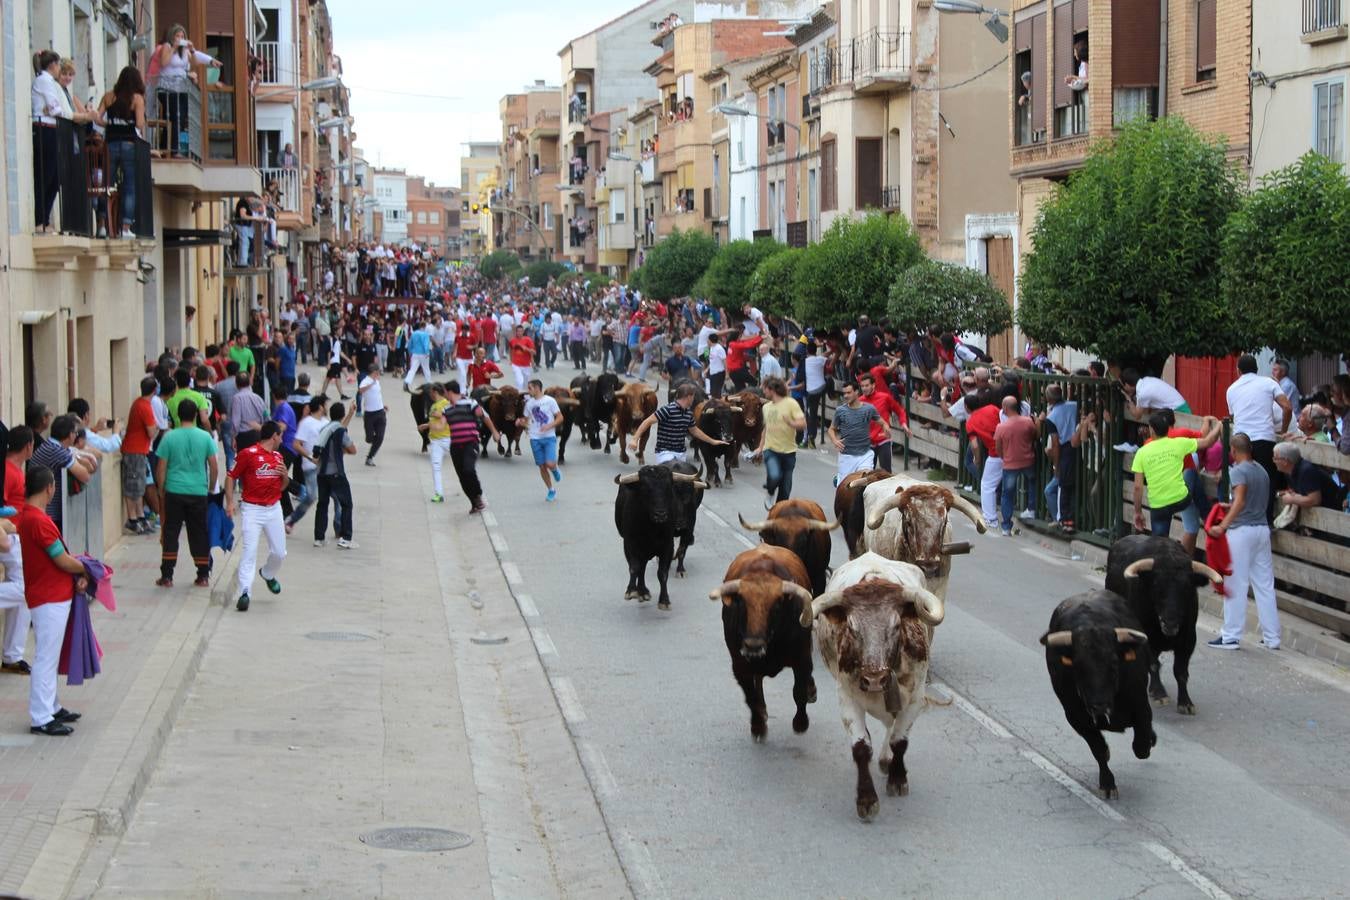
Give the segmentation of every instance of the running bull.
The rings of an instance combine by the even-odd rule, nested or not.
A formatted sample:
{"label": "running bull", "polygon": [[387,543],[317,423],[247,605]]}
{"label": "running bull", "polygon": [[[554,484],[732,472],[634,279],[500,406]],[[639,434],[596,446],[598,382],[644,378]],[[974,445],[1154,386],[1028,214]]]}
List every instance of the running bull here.
{"label": "running bull", "polygon": [[700,489],[707,488],[696,476],[675,472],[668,466],[650,465],[628,474],[614,477],[619,488],[615,503],[615,523],[622,540],[630,577],[624,599],[651,600],[651,594],[645,583],[646,566],[654,557],[657,561],[657,577],[660,585],[658,608],[668,611],[670,604],[667,583],[674,550],[674,537],[690,526],[691,511],[681,493],[675,489],[676,482],[691,484]]}
{"label": "running bull", "polygon": [[751,523],[738,516],[741,526],[747,530],[757,532],[765,543],[791,550],[801,561],[806,568],[813,593],[818,595],[824,591],[830,558],[832,541],[829,532],[840,527],[838,522],[828,522],[821,507],[813,501],[797,498],[777,502],[770,510],[768,518],[763,521]]}
{"label": "running bull", "polygon": [[870,484],[863,490],[866,521],[860,547],[888,558],[912,563],[923,571],[932,592],[945,598],[953,554],[969,552],[969,543],[954,543],[949,514],[953,509],[970,519],[980,534],[987,530],[979,509],[947,488],[901,474]]}

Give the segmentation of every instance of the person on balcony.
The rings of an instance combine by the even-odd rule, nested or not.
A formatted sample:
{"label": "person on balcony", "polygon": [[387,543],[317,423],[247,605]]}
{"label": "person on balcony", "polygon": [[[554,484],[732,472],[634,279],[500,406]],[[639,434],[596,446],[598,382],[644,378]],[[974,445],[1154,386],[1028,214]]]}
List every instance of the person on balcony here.
{"label": "person on balcony", "polygon": [[[1075,67],[1075,73],[1064,76],[1064,82],[1074,93],[1085,92],[1088,86],[1088,41],[1084,37],[1075,42],[1073,52]],[[1084,102],[1085,97],[1081,96],[1074,97],[1075,103]]]}
{"label": "person on balcony", "polygon": [[78,124],[101,123],[96,112],[81,100],[79,96],[70,92],[70,86],[73,82],[76,74],[75,62],[69,58],[61,58],[57,80],[65,99],[69,118]]}
{"label": "person on balcony", "polygon": [[142,140],[146,129],[145,84],[138,69],[133,66],[125,66],[122,70],[113,89],[103,95],[98,106],[98,113],[105,125],[105,138],[108,154],[108,186],[116,185],[120,203],[121,239],[135,238],[133,226],[136,218],[137,190],[136,151],[138,142]]}
{"label": "person on balcony", "polygon": [[189,99],[198,79],[192,68],[193,63],[218,68],[224,64],[209,54],[198,51],[187,37],[186,28],[173,23],[166,31],[164,41],[155,49],[151,74],[154,81],[160,117],[167,120],[168,126],[163,148],[170,150],[172,156],[180,157],[189,155]]}
{"label": "person on balcony", "polygon": [[280,167],[289,170],[297,169],[297,159],[291,143],[287,143],[281,152],[280,157]]}
{"label": "person on balcony", "polygon": [[36,226],[38,234],[51,232],[51,206],[59,192],[59,149],[57,137],[57,118],[69,117],[65,114],[65,95],[58,82],[60,55],[51,50],[44,50],[34,55],[33,63],[36,76],[32,82],[31,97]]}

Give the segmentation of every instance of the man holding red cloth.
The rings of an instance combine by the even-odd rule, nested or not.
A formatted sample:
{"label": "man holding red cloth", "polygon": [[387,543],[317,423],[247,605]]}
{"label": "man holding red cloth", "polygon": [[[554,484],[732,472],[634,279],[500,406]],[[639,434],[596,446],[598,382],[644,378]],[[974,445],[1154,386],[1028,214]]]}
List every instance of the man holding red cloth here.
{"label": "man holding red cloth", "polygon": [[259,573],[272,595],[281,593],[281,585],[276,577],[286,556],[284,521],[279,500],[289,481],[285,460],[278,451],[282,437],[280,426],[274,420],[262,424],[258,442],[238,453],[234,466],[227,475],[224,499],[226,514],[235,519],[234,487],[237,482],[241,486],[242,498],[240,527],[242,543],[238,574],[239,595],[236,606],[238,611],[248,611],[260,532],[265,536],[269,545],[269,555]]}

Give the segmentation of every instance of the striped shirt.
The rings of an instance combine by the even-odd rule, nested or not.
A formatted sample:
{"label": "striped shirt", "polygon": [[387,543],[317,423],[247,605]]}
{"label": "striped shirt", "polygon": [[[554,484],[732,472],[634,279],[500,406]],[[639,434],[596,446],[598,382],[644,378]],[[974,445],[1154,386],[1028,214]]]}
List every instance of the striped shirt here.
{"label": "striped shirt", "polygon": [[478,422],[479,404],[471,398],[461,398],[458,402],[448,405],[444,411],[444,418],[449,427],[452,446],[475,443],[479,440]]}
{"label": "striped shirt", "polygon": [[685,409],[675,402],[670,402],[655,412],[657,423],[656,453],[665,452],[684,453],[687,448],[687,436],[695,421],[692,409]]}

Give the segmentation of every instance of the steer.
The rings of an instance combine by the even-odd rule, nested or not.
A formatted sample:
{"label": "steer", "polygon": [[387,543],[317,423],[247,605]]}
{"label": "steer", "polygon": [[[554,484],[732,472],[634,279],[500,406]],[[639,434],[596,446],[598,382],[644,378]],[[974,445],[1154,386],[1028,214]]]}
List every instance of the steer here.
{"label": "steer", "polygon": [[800,623],[803,610],[809,610],[812,600],[804,565],[794,553],[781,547],[762,545],[738,554],[727,570],[724,582],[708,595],[712,601],[722,600],[722,618],[725,642],[730,655],[733,674],[743,693],[751,714],[750,730],[754,742],[764,742],[767,729],[767,714],[762,679],[775,676],[786,667],[794,670],[793,696],[797,710],[792,722],[795,733],[805,732],[810,724],[805,705],[816,701],[816,689],[812,674],[811,630]]}
{"label": "steer", "polygon": [[1161,680],[1159,654],[1167,650],[1174,653],[1173,673],[1177,683],[1177,709],[1180,714],[1195,715],[1196,708],[1188,692],[1189,661],[1197,643],[1196,628],[1198,609],[1197,587],[1207,582],[1222,583],[1222,576],[1213,569],[1192,559],[1177,542],[1165,537],[1134,535],[1122,538],[1111,545],[1108,555],[1105,587],[1126,598],[1149,641],[1149,695],[1159,707],[1168,703],[1168,694]]}
{"label": "steer", "polygon": [[866,526],[860,547],[889,558],[912,563],[922,569],[932,592],[944,598],[951,567],[950,555],[969,551],[969,544],[954,543],[949,511],[955,510],[967,516],[982,534],[987,528],[979,510],[947,488],[904,475],[894,475],[864,488]]}
{"label": "steer", "polygon": [[[420,426],[428,423],[428,411],[432,404],[430,393],[427,383],[424,383],[412,390],[409,402],[416,426]],[[421,453],[427,453],[430,441],[429,430],[420,430],[421,448]]]}
{"label": "steer", "polygon": [[738,458],[743,448],[757,448],[764,428],[762,413],[763,398],[757,391],[745,390],[726,398],[729,403],[740,410],[732,419],[732,446],[731,463],[732,467],[738,467]]}
{"label": "steer", "polygon": [[[614,441],[613,420],[617,395],[622,385],[618,375],[607,371],[581,385],[581,399],[586,432],[591,449],[600,450],[602,445],[600,434],[602,427],[609,428],[607,438],[603,444],[604,452],[608,454]],[[577,386],[574,379],[573,386]]]}
{"label": "steer", "polygon": [[837,485],[834,503],[835,519],[841,523],[850,558],[854,558],[866,549],[860,545],[865,525],[864,490],[868,485],[893,476],[883,468],[850,473]]}
{"label": "steer", "polygon": [[824,592],[832,544],[829,532],[839,527],[839,522],[828,522],[821,507],[813,501],[802,499],[788,499],[777,503],[770,509],[768,518],[763,521],[751,523],[738,516],[741,526],[747,530],[759,533],[764,543],[791,550],[801,561],[806,568],[812,590],[816,595]]}
{"label": "steer", "polygon": [[709,399],[697,404],[694,408],[695,421],[700,430],[713,439],[727,441],[722,446],[698,442],[697,450],[704,464],[709,482],[715,487],[722,487],[721,472],[725,472],[727,485],[733,484],[731,469],[735,454],[733,442],[732,421],[733,415],[741,413],[739,408],[719,399]]}
{"label": "steer", "polygon": [[556,430],[558,441],[558,465],[565,465],[565,449],[572,432],[574,422],[580,402],[573,391],[562,387],[550,387],[545,389],[544,393],[552,397],[558,403],[563,420]]}
{"label": "steer", "polygon": [[[514,387],[504,386],[488,390],[479,402],[485,407],[490,418],[505,440],[498,447],[499,456],[509,457],[513,445],[515,455],[521,455],[520,445],[522,430],[517,424],[517,420],[523,416],[524,407],[522,394]],[[488,437],[480,427],[483,457],[488,455]]]}
{"label": "steer", "polygon": [[1157,742],[1147,692],[1148,640],[1126,599],[1111,590],[1093,590],[1066,599],[1057,606],[1051,617],[1048,631],[1039,640],[1046,649],[1046,662],[1053,689],[1061,703],[1068,723],[1087,743],[1099,766],[1099,788],[1106,799],[1119,797],[1115,779],[1108,765],[1110,751],[1101,731],[1123,733],[1126,728],[1133,728],[1132,750],[1138,759],[1147,759]]}
{"label": "steer", "polygon": [[575,423],[580,432],[582,441],[594,449],[599,449],[599,425],[592,420],[592,407],[595,390],[595,381],[588,375],[579,375],[570,382],[571,393],[579,402],[574,415]]}
{"label": "steer", "polygon": [[636,599],[644,603],[652,598],[644,580],[646,567],[651,558],[657,558],[657,576],[660,586],[658,609],[669,610],[670,604],[667,583],[673,552],[674,537],[687,527],[687,513],[682,495],[673,488],[676,482],[690,483],[700,488],[706,488],[694,475],[676,473],[668,466],[642,466],[639,471],[615,477],[615,482],[619,487],[615,503],[615,523],[622,540],[630,577],[624,599]]}
{"label": "steer", "polygon": [[[628,437],[643,421],[656,412],[658,399],[655,391],[645,383],[635,382],[623,386],[615,398],[611,428],[606,443],[606,452],[611,442],[617,441],[620,446],[620,462],[625,464],[629,463],[628,448]],[[645,447],[652,432],[649,428],[642,436],[637,452],[637,461],[640,466],[645,464]]]}
{"label": "steer", "polygon": [[873,748],[865,720],[869,714],[884,724],[887,732],[878,765],[887,775],[887,794],[903,796],[909,792],[904,758],[910,728],[924,706],[931,642],[930,631],[944,619],[944,600],[927,590],[921,570],[907,563],[892,561],[869,551],[835,569],[824,592],[802,613],[803,626],[816,619],[816,640],[822,659],[836,679],[844,727],[852,745],[852,756],[857,768],[856,810],[861,819],[870,820],[878,813],[879,801],[869,769]]}
{"label": "steer", "polygon": [[[680,499],[685,511],[684,524],[677,534],[679,541],[674,557],[677,577],[683,578],[686,574],[684,563],[687,550],[695,541],[696,514],[703,496],[702,480],[690,481],[677,479],[674,484],[675,493]],[[697,467],[686,461],[681,460],[667,464],[675,474],[699,477],[700,471]]]}
{"label": "steer", "polygon": [[701,381],[685,376],[672,381],[668,386],[667,403],[675,401],[678,390],[684,384],[692,384],[695,388],[694,405],[696,406],[707,400],[707,395],[704,389]]}

